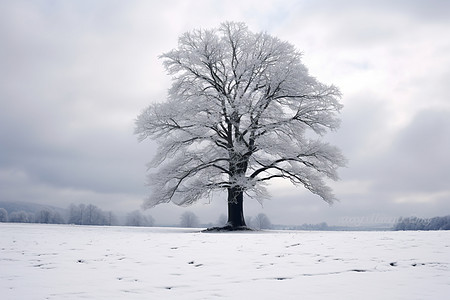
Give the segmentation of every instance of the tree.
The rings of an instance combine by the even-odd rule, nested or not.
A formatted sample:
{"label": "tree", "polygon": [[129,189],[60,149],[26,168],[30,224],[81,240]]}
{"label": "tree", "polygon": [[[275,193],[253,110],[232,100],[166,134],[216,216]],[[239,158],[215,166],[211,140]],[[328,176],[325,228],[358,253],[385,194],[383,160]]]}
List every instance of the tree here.
{"label": "tree", "polygon": [[416,217],[399,218],[396,224],[394,225],[393,230],[450,230],[450,216],[445,216],[443,217],[436,217],[429,219],[424,219]]}
{"label": "tree", "polygon": [[187,211],[182,214],[180,218],[180,226],[183,227],[190,228],[197,227],[199,226],[199,222],[198,218],[193,212]]}
{"label": "tree", "polygon": [[36,223],[53,224],[64,224],[65,222],[63,218],[59,212],[51,210],[47,208],[44,208],[35,214],[34,222]]}
{"label": "tree", "polygon": [[85,209],[85,205],[83,204],[81,204],[77,206],[75,204],[71,204],[69,207],[69,214],[68,223],[71,224],[79,225],[83,225],[83,213]]}
{"label": "tree", "polygon": [[51,223],[54,224],[65,224],[65,220],[64,219],[58,211],[53,211],[52,214],[51,219]]}
{"label": "tree", "polygon": [[106,214],[106,224],[104,225],[112,226],[120,224],[116,216],[112,211],[108,211]]}
{"label": "tree", "polygon": [[51,221],[52,216],[52,212],[48,209],[41,209],[35,216],[35,222],[37,223],[41,223],[48,224],[52,223],[52,219]]}
{"label": "tree", "polygon": [[218,219],[217,221],[217,225],[220,227],[221,227],[225,226],[227,222],[227,218],[225,214],[221,214]]}
{"label": "tree", "polygon": [[322,84],[310,75],[301,61],[301,53],[292,45],[266,33],[253,33],[242,23],[223,23],[218,29],[189,31],[180,37],[177,48],[162,55],[165,68],[173,78],[167,101],[152,104],[137,117],[135,131],[140,141],[151,137],[159,142],[158,153],[150,165],[157,170],[149,175],[153,193],[145,202],[144,207],[149,208],[162,203],[172,202],[178,205],[187,206],[220,190],[227,190],[228,214],[228,225],[231,229],[245,226],[243,207],[244,194],[261,201],[268,196],[265,187],[269,180],[277,178],[288,179],[295,185],[304,187],[331,204],[336,199],[330,188],[324,183],[324,178],[338,180],[337,169],[345,164],[345,159],[339,149],[317,139],[329,130],[335,130],[339,124],[338,113],[343,106],[338,102],[341,94],[335,86]]}
{"label": "tree", "polygon": [[259,213],[253,220],[253,226],[257,229],[269,229],[273,226],[272,225],[269,219],[266,214],[262,213]]}
{"label": "tree", "polygon": [[31,223],[33,220],[32,216],[28,213],[24,211],[15,211],[11,213],[9,217],[9,222],[18,223]]}
{"label": "tree", "polygon": [[149,226],[149,227],[153,226],[154,222],[154,220],[152,216],[147,216],[143,215],[141,211],[137,210],[135,210],[127,215],[126,221],[126,225],[129,226]]}
{"label": "tree", "polygon": [[8,211],[7,213],[6,209],[2,208],[0,208],[0,222],[8,222]]}
{"label": "tree", "polygon": [[107,223],[107,218],[103,211],[96,206],[91,204],[87,204],[85,208],[84,213],[83,224],[90,225],[106,225]]}
{"label": "tree", "polygon": [[69,207],[69,215],[68,222],[69,224],[84,225],[110,225],[113,217],[111,213],[106,213],[96,206],[91,204],[86,205],[84,204],[80,204],[77,206],[72,203]]}

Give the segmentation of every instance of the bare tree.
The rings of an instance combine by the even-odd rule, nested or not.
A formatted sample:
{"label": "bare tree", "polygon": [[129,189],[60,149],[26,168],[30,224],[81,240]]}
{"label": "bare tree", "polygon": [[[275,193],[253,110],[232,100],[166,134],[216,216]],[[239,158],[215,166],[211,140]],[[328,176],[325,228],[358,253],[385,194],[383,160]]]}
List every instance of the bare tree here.
{"label": "bare tree", "polygon": [[62,216],[58,211],[53,211],[52,214],[51,219],[51,223],[54,224],[62,224],[66,223],[64,218]]}
{"label": "bare tree", "polygon": [[69,215],[68,222],[69,224],[86,225],[110,225],[110,222],[112,215],[106,213],[96,206],[91,204],[86,205],[82,204],[77,205],[71,204],[69,207]]}
{"label": "bare tree", "polygon": [[88,204],[85,208],[83,217],[83,224],[90,225],[104,225],[108,222],[106,222],[106,217],[102,211],[96,206],[92,204]]}
{"label": "bare tree", "polygon": [[331,204],[336,198],[322,178],[338,179],[337,169],[345,164],[345,159],[339,149],[317,139],[328,131],[338,128],[339,120],[337,114],[343,106],[339,103],[340,92],[335,86],[322,84],[310,75],[301,61],[301,53],[291,44],[265,33],[253,33],[242,23],[227,22],[216,29],[187,32],[180,37],[177,48],[162,55],[165,68],[174,79],[167,102],[153,103],[137,117],[135,133],[143,140],[149,137],[159,141],[159,150],[151,165],[157,169],[150,177],[153,193],[143,205],[149,208],[161,203],[173,202],[178,205],[187,206],[220,190],[228,190],[228,228],[235,229],[245,226],[243,207],[243,193],[260,201],[268,196],[265,187],[269,179],[280,178],[289,180],[295,185],[302,186]]}
{"label": "bare tree", "polygon": [[106,214],[106,218],[107,222],[105,225],[112,226],[120,224],[116,216],[112,211],[108,211]]}
{"label": "bare tree", "polygon": [[46,208],[45,208],[36,213],[35,216],[34,222],[38,223],[53,224],[61,224],[65,223],[64,219],[63,218],[59,212]]}
{"label": "bare tree", "polygon": [[41,209],[35,216],[35,221],[36,223],[40,223],[49,224],[53,222],[51,222],[52,212],[48,209]]}
{"label": "bare tree", "polygon": [[20,223],[29,223],[33,222],[33,218],[31,214],[24,211],[15,211],[11,213],[9,217],[9,222]]}
{"label": "bare tree", "polygon": [[269,229],[273,226],[272,225],[269,219],[266,214],[262,213],[259,213],[256,217],[251,220],[253,220],[252,224],[255,229]]}
{"label": "bare tree", "polygon": [[429,219],[425,219],[416,217],[412,217],[400,218],[394,226],[392,230],[450,230],[450,215],[448,216],[440,217],[436,217]]}
{"label": "bare tree", "polygon": [[253,217],[251,216],[246,216],[245,219],[247,225],[248,223],[250,227],[252,227],[251,224],[253,224]]}
{"label": "bare tree", "polygon": [[199,226],[199,222],[198,218],[193,212],[187,211],[182,214],[180,218],[180,226],[183,227],[190,228]]}
{"label": "bare tree", "polygon": [[71,204],[69,207],[69,214],[68,223],[70,224],[83,225],[83,214],[85,209],[85,205],[83,204],[81,204],[77,206],[75,204]]}
{"label": "bare tree", "polygon": [[129,226],[146,226],[150,227],[154,225],[154,221],[153,217],[149,215],[147,216],[143,215],[141,211],[137,210],[135,210],[127,215],[126,221],[126,225]]}
{"label": "bare tree", "polygon": [[218,219],[217,224],[217,225],[221,227],[226,225],[227,221],[227,218],[225,214],[221,214]]}
{"label": "bare tree", "polygon": [[2,208],[0,208],[0,222],[8,222],[8,211],[7,213],[6,209]]}

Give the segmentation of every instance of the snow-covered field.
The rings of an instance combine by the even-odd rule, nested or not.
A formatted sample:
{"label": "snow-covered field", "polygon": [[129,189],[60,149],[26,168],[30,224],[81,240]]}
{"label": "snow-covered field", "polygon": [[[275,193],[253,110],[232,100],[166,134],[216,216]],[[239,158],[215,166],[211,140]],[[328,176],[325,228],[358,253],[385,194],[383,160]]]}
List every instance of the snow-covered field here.
{"label": "snow-covered field", "polygon": [[99,227],[58,225],[9,224],[1,223],[0,228],[0,299],[450,299],[450,231],[420,232],[332,232],[276,231],[231,233],[201,233],[197,230],[173,228]]}

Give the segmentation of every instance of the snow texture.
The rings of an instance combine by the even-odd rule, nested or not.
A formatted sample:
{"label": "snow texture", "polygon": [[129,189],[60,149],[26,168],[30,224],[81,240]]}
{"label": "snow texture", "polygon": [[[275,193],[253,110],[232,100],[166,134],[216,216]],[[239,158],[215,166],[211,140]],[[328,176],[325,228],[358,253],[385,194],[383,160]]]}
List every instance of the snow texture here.
{"label": "snow texture", "polygon": [[220,233],[202,233],[194,229],[167,228],[105,227],[31,224],[0,224],[0,299],[223,299],[443,299],[450,294],[450,231],[414,232],[332,232],[276,231]]}

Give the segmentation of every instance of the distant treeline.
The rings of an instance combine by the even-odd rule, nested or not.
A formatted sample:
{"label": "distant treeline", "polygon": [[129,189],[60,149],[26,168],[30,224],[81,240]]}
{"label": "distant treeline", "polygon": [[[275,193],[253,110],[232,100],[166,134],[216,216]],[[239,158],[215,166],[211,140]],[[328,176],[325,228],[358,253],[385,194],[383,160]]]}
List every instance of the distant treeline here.
{"label": "distant treeline", "polygon": [[403,230],[450,230],[450,215],[448,216],[440,217],[436,217],[427,219],[415,217],[400,218],[396,224],[394,225],[393,230],[398,230],[396,231]]}
{"label": "distant treeline", "polygon": [[144,215],[141,211],[137,210],[131,212],[127,214],[125,222],[120,223],[114,213],[110,211],[104,211],[92,204],[78,204],[80,205],[71,204],[65,213],[49,208],[42,208],[34,212],[22,210],[12,210],[9,212],[4,208],[0,208],[0,222],[21,223],[63,224],[86,225],[103,225],[110,226],[115,225],[138,226],[153,226],[155,220],[149,215]]}
{"label": "distant treeline", "polygon": [[307,224],[307,223],[300,225],[293,225],[287,226],[281,225],[275,226],[276,229],[289,230],[300,230],[317,231],[321,231],[332,230],[332,228],[328,226],[329,225],[325,222],[321,222],[323,223],[313,224]]}
{"label": "distant treeline", "polygon": [[49,209],[43,209],[35,213],[22,210],[15,211],[9,212],[5,209],[0,207],[0,222],[23,223],[43,223],[62,224],[66,223],[62,215],[57,211],[53,211]]}

